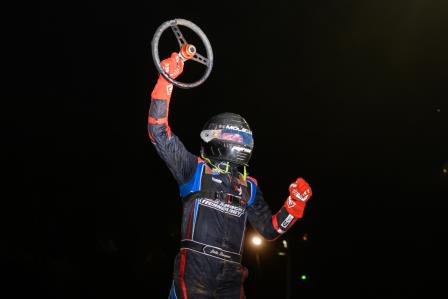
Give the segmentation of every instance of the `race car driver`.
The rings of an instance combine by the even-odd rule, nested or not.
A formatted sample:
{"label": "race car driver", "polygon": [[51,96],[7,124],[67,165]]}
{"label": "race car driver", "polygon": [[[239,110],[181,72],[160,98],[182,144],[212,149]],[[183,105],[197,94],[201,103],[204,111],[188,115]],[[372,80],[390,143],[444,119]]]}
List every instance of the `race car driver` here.
{"label": "race car driver", "polygon": [[[178,183],[182,205],[181,242],[180,250],[175,259],[172,286],[168,298],[200,299],[205,298],[225,298],[230,299],[245,298],[243,286],[248,271],[241,263],[241,259],[247,222],[266,239],[274,240],[287,231],[303,215],[305,207],[313,192],[305,179],[299,178],[289,186],[289,195],[284,204],[277,213],[273,214],[265,200],[256,180],[246,175],[246,168],[250,159],[254,145],[252,131],[244,118],[237,114],[229,113],[218,114],[206,122],[200,135],[201,141],[201,153],[200,157],[189,152],[177,136],[172,132],[168,123],[169,107],[173,86],[161,74],[152,92],[148,121],[148,130],[149,136],[158,154],[164,161]],[[163,69],[173,80],[182,73],[185,59],[181,54],[175,53],[161,62]]]}

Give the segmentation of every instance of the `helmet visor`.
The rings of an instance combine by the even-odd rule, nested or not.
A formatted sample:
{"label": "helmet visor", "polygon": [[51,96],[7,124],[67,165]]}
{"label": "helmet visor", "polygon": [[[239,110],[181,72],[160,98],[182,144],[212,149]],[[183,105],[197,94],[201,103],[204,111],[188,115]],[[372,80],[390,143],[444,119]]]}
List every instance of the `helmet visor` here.
{"label": "helmet visor", "polygon": [[231,129],[218,129],[216,130],[203,130],[200,135],[202,139],[206,142],[208,142],[214,139],[217,139],[225,141],[230,141],[246,145],[253,146],[253,140],[252,133]]}

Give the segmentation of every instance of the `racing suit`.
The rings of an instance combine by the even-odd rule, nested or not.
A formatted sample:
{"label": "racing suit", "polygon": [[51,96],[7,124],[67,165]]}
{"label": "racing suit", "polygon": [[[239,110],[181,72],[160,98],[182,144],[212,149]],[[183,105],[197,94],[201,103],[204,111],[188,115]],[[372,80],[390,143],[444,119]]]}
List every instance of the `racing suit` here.
{"label": "racing suit", "polygon": [[[223,173],[188,151],[180,140],[171,130],[168,123],[168,112],[172,86],[161,75],[152,93],[148,122],[148,130],[149,136],[158,154],[164,161],[178,183],[182,205],[181,240],[181,248],[175,259],[172,286],[168,298],[226,298],[231,299],[244,298],[243,282],[247,276],[247,270],[241,263],[247,222],[266,239],[273,240],[289,229],[302,215],[305,202],[286,203],[276,214],[272,214],[255,179],[240,175],[236,168],[231,169],[229,173]],[[297,204],[299,208],[291,209],[291,204]]]}

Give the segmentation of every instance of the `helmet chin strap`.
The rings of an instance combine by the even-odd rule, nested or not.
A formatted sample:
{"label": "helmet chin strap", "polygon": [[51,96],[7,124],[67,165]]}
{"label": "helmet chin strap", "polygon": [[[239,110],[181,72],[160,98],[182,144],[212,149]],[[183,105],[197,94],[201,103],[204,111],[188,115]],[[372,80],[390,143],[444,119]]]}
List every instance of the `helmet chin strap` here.
{"label": "helmet chin strap", "polygon": [[[213,167],[213,169],[220,173],[225,174],[230,174],[230,162],[221,162],[217,164],[213,163],[210,159],[206,157],[201,153],[201,157],[209,164]],[[247,170],[245,164],[243,167],[244,171],[242,175],[241,173],[239,174],[243,176],[242,177],[245,182],[246,181],[247,175]],[[221,165],[225,165],[225,169],[223,169],[222,170]]]}

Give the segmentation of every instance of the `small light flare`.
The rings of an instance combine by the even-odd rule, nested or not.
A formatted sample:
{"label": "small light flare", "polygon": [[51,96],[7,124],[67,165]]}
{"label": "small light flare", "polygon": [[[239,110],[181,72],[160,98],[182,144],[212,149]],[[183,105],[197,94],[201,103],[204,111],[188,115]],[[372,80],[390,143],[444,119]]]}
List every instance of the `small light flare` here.
{"label": "small light flare", "polygon": [[303,242],[304,241],[308,241],[309,237],[310,236],[306,233],[304,233],[302,237]]}
{"label": "small light flare", "polygon": [[252,243],[256,246],[260,246],[262,243],[262,239],[260,237],[256,236],[255,235],[252,239]]}

